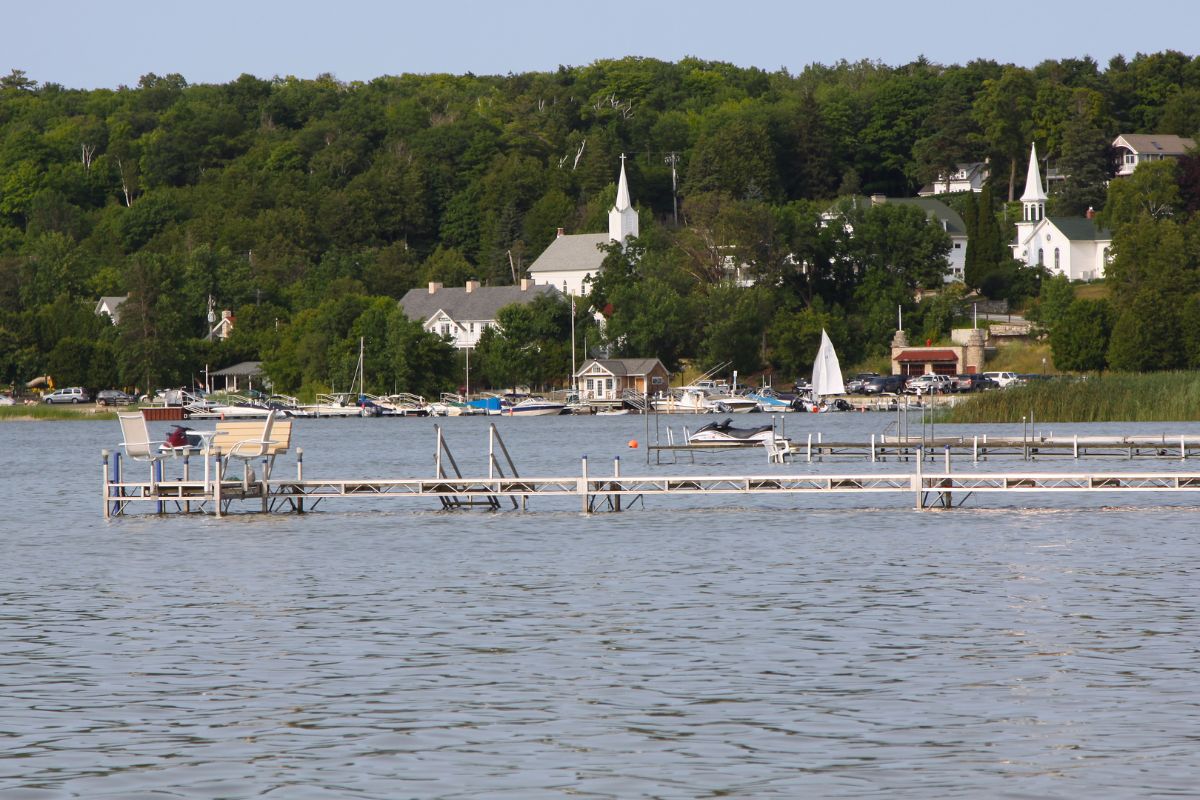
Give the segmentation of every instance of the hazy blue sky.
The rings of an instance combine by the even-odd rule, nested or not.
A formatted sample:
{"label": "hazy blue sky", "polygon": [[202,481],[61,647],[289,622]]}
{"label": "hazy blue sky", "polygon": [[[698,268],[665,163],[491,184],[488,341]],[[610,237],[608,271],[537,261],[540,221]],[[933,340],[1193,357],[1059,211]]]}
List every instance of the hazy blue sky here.
{"label": "hazy blue sky", "polygon": [[308,78],[327,71],[343,81],[366,80],[385,74],[471,71],[481,74],[552,70],[560,64],[583,65],[600,58],[640,55],[675,60],[687,55],[774,70],[800,71],[808,64],[867,58],[898,66],[921,55],[945,65],[983,58],[1031,66],[1047,58],[1093,56],[1103,67],[1112,55],[1175,49],[1194,55],[1200,47],[1200,0],[1163,0],[1145,5],[1104,0],[1030,3],[916,2],[866,0],[767,2],[753,0],[670,2],[522,2],[384,2],[380,0],[191,0],[111,0],[99,3],[32,0],[8,4],[0,18],[0,75],[19,68],[35,80],[79,88],[136,84],[141,74],[179,72],[191,83],[225,83],[245,72],[264,78],[289,75]]}

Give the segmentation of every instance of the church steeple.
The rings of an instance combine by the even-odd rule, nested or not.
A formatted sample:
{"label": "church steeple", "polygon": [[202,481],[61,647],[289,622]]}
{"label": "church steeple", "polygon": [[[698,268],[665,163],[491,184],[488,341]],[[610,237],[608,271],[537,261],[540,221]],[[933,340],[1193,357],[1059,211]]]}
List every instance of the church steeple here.
{"label": "church steeple", "polygon": [[639,236],[638,218],[636,210],[631,206],[628,183],[625,171],[625,154],[622,154],[620,172],[615,203],[609,214],[609,235],[611,240],[623,243],[627,237],[635,237]]}
{"label": "church steeple", "polygon": [[1043,188],[1036,153],[1036,143],[1032,143],[1031,148],[1031,153],[1027,176],[1026,188],[1021,198],[1024,211],[1023,222],[1036,222],[1045,217],[1045,203],[1048,198]]}

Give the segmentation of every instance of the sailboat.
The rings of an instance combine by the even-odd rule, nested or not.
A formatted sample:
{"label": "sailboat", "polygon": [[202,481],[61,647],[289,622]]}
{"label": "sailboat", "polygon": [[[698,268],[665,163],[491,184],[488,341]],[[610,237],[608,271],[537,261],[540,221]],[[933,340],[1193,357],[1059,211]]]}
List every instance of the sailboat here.
{"label": "sailboat", "polygon": [[831,403],[823,399],[827,396],[845,394],[845,389],[839,362],[832,343],[824,329],[822,329],[821,340],[812,373],[812,399],[807,408],[813,412],[822,412],[848,409],[849,407],[845,400],[839,399]]}

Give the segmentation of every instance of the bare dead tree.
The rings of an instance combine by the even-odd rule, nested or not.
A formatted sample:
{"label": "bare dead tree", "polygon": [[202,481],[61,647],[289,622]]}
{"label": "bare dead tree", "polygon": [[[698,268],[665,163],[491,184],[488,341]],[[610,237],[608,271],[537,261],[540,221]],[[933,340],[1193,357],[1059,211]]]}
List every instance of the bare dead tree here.
{"label": "bare dead tree", "polygon": [[585,148],[586,143],[586,139],[583,139],[580,144],[577,152],[574,159],[572,170],[575,171],[577,167]]}
{"label": "bare dead tree", "polygon": [[86,171],[90,171],[96,147],[95,145],[90,145],[85,143],[81,143],[81,161],[84,166]]}
{"label": "bare dead tree", "polygon": [[122,189],[127,207],[131,207],[136,197],[137,191],[136,181],[137,182],[136,166],[134,165],[127,169],[121,158],[116,158]]}

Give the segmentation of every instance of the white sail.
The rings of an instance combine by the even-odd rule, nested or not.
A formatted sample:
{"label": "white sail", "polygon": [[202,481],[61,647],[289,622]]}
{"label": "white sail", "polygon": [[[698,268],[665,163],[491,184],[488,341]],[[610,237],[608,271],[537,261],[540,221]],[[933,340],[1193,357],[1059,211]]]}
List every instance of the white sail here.
{"label": "white sail", "polygon": [[838,394],[844,394],[845,390],[839,362],[831,341],[823,329],[818,353],[814,364],[812,378],[812,392],[815,397]]}

